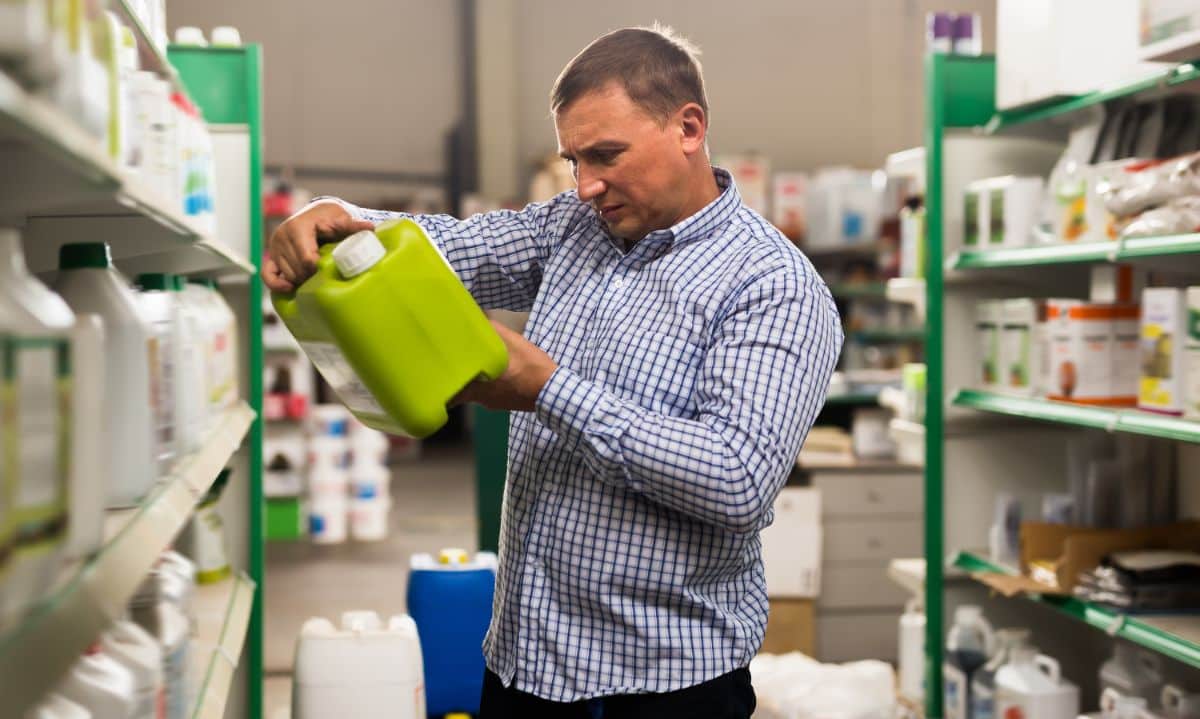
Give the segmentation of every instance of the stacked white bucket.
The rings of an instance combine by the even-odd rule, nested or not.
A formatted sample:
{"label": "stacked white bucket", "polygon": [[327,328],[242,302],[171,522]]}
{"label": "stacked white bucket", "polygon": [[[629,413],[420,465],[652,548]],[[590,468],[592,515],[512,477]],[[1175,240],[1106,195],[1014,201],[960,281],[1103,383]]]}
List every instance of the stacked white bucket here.
{"label": "stacked white bucket", "polygon": [[377,541],[386,538],[388,530],[388,514],[391,503],[389,488],[390,474],[386,464],[389,446],[387,436],[360,424],[342,405],[318,405],[312,409],[310,416],[309,464],[309,523],[311,538],[315,543],[328,544],[344,542],[348,536],[358,541]]}

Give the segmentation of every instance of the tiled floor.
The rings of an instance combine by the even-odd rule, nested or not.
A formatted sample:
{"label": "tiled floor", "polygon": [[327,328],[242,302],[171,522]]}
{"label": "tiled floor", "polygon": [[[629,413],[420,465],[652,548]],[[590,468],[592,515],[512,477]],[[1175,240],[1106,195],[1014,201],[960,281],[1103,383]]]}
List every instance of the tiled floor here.
{"label": "tiled floor", "polygon": [[391,535],[384,541],[371,544],[348,543],[334,546],[317,546],[307,543],[272,543],[267,546],[265,588],[265,716],[269,719],[282,719],[289,715],[292,659],[295,639],[304,620],[318,615],[337,620],[343,610],[372,609],[384,616],[405,612],[405,591],[409,557],[416,552],[435,552],[444,547],[476,548],[474,467],[469,445],[429,450],[419,461],[395,465],[392,483]]}

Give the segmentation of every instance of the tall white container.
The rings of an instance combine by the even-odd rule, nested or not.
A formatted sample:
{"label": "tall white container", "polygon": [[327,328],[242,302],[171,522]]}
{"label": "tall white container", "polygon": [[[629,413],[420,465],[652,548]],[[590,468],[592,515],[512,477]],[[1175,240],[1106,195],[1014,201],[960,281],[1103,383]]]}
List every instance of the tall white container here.
{"label": "tall white container", "polygon": [[901,616],[899,622],[899,646],[898,679],[900,694],[911,701],[918,703],[923,701],[925,689],[925,645],[926,617],[920,600],[916,596],[907,602],[905,611]]}
{"label": "tall white container", "polygon": [[163,653],[158,641],[138,625],[128,620],[119,620],[101,637],[101,646],[106,653],[131,672],[134,682],[136,706],[129,719],[162,719],[165,715],[165,688],[163,672]]}
{"label": "tall white container", "polygon": [[996,675],[996,717],[1020,716],[1029,719],[1075,719],[1079,713],[1080,699],[1078,687],[1062,678],[1061,669],[1057,661],[1047,656],[1038,654],[1036,648],[1025,646],[1014,649],[1010,662],[999,669]]}
{"label": "tall white container", "polygon": [[302,628],[295,652],[292,710],[293,719],[325,719],[338,716],[353,717],[357,719],[426,719],[423,666],[416,623],[408,616],[392,616],[385,628],[376,612],[357,611],[343,613],[340,629],[325,618],[310,618]]}
{"label": "tall white container", "polygon": [[62,695],[89,710],[93,719],[129,719],[136,705],[134,678],[131,672],[114,659],[101,651],[99,646],[93,646],[69,671],[57,689]]}
{"label": "tall white container", "polygon": [[105,331],[105,398],[109,477],[107,506],[122,507],[135,505],[151,489],[158,477],[154,444],[155,430],[150,355],[153,332],[139,314],[133,292],[112,267],[108,247],[103,243],[65,244],[60,253],[60,272],[55,289],[76,313],[95,313],[103,319]]}

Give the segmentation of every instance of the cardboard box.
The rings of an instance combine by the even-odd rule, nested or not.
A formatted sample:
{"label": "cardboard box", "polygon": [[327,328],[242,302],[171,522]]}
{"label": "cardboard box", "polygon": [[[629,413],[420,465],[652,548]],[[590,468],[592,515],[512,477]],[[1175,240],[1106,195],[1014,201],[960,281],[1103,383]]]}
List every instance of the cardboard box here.
{"label": "cardboard box", "polygon": [[977,341],[976,384],[980,389],[991,390],[1000,387],[1001,359],[1001,347],[1000,334],[1002,306],[1000,300],[987,300],[976,303],[976,335]]}
{"label": "cardboard box", "polygon": [[1010,393],[1025,396],[1033,396],[1036,384],[1035,375],[1039,366],[1039,359],[1035,352],[1035,331],[1038,322],[1040,301],[1031,299],[1013,299],[1001,301],[1001,319],[1000,382],[1004,390]]}
{"label": "cardboard box", "polygon": [[1138,393],[1141,368],[1140,323],[1141,307],[1135,304],[1116,305],[1113,329],[1113,371],[1112,378],[1114,395],[1121,397],[1135,397]]}
{"label": "cardboard box", "polygon": [[1044,188],[1044,181],[1041,177],[1025,176],[1004,176],[976,181],[967,185],[964,196],[964,245],[981,248],[1018,247],[1032,244],[1032,230],[1038,219]]}
{"label": "cardboard box", "polygon": [[1103,557],[1114,552],[1147,549],[1200,550],[1200,522],[1188,521],[1175,524],[1136,529],[1096,529],[1066,525],[1029,522],[1023,523],[1020,530],[1022,575],[980,572],[972,576],[1005,596],[1031,594],[1070,595],[1078,581],[1079,575],[1098,566]]}
{"label": "cardboard box", "polygon": [[1175,288],[1149,288],[1143,291],[1141,327],[1141,373],[1137,403],[1139,408],[1165,414],[1179,415],[1183,413],[1183,365],[1184,345],[1187,337],[1185,296],[1183,291]]}
{"label": "cardboard box", "polygon": [[772,598],[769,603],[769,615],[761,653],[782,654],[795,651],[799,651],[809,656],[815,656],[815,601],[811,599],[794,599]]}
{"label": "cardboard box", "polygon": [[822,531],[820,521],[821,502],[819,490],[807,487],[785,487],[774,503],[774,522],[761,532],[762,552],[768,597],[774,598],[816,598],[820,591],[820,564],[822,545]]}

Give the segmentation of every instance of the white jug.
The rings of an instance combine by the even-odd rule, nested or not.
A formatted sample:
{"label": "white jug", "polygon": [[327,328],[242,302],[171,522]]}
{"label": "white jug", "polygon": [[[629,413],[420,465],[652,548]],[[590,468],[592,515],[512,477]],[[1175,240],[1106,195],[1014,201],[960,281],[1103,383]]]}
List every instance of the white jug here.
{"label": "white jug", "polygon": [[1014,649],[1011,661],[996,673],[996,717],[1020,716],[1024,719],[1075,719],[1079,713],[1080,700],[1078,687],[1062,679],[1060,664],[1048,656],[1038,654],[1036,648],[1025,646]]}

